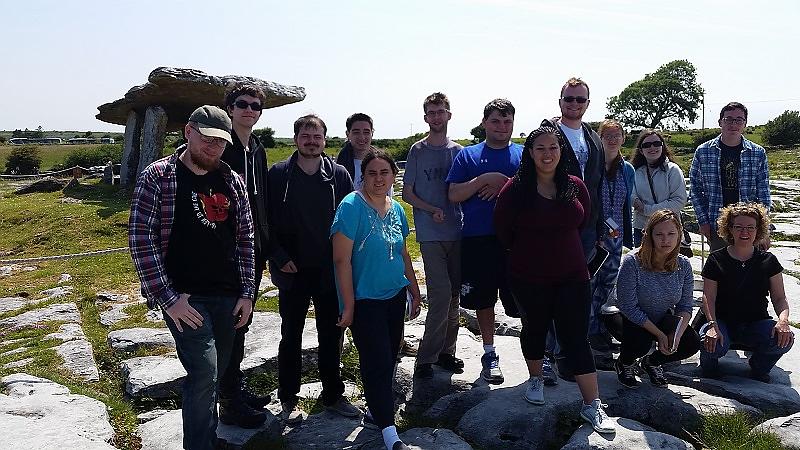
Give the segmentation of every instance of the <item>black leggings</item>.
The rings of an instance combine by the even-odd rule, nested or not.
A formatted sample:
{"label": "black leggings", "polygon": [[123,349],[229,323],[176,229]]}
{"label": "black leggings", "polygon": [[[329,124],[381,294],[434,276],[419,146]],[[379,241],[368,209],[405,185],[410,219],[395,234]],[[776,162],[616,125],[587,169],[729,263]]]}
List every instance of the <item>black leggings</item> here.
{"label": "black leggings", "polygon": [[555,324],[556,335],[567,364],[576,376],[595,372],[594,361],[587,338],[589,318],[590,298],[590,289],[589,282],[568,282],[556,284],[534,284],[511,278],[510,283],[513,296],[520,312],[523,325],[520,338],[523,355],[528,360],[539,360],[544,358],[546,335],[551,323]]}
{"label": "black leggings", "polygon": [[393,390],[394,368],[403,332],[404,319],[406,304],[406,288],[402,288],[400,292],[390,299],[384,300],[356,300],[353,319],[351,327],[354,343],[359,353],[360,370],[363,383],[366,402],[375,423],[382,429],[394,424],[394,403]]}
{"label": "black leggings", "polygon": [[[621,348],[620,359],[624,365],[630,365],[634,363],[636,359],[647,354],[656,338],[648,331],[644,328],[632,322],[623,316],[623,336]],[[649,360],[652,365],[660,365],[671,362],[683,360],[693,355],[698,352],[701,346],[701,341],[699,336],[695,330],[689,325],[682,336],[675,353],[669,355],[665,355],[657,350],[652,353]]]}

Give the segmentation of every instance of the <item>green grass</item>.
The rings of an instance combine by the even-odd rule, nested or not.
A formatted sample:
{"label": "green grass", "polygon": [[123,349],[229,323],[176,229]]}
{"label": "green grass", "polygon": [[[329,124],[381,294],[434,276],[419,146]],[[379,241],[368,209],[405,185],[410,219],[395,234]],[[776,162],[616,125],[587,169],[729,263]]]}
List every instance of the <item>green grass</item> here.
{"label": "green grass", "polygon": [[[64,162],[69,153],[80,148],[96,148],[105,144],[88,144],[79,146],[73,145],[40,145],[36,146],[39,150],[40,155],[42,159],[42,163],[40,169],[42,171],[47,171]],[[6,158],[16,146],[8,145],[0,145],[0,173],[5,173],[5,168]]]}
{"label": "green grass", "polygon": [[703,416],[703,422],[697,438],[704,448],[719,450],[777,450],[784,449],[776,435],[764,432],[750,432],[756,424],[752,419],[743,413],[728,414],[714,413]]}

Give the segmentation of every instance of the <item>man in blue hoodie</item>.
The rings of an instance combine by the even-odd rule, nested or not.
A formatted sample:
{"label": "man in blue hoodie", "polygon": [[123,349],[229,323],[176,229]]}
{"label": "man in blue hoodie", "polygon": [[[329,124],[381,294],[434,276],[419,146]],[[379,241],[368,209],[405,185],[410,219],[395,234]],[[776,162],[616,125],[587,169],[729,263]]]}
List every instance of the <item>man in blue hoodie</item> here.
{"label": "man in blue hoodie", "polygon": [[269,263],[272,280],[279,289],[279,312],[281,316],[281,338],[278,357],[278,395],[282,405],[282,418],[287,424],[302,421],[302,414],[297,406],[301,375],[301,353],[302,335],[309,304],[313,300],[319,346],[318,366],[322,387],[321,400],[326,409],[347,417],[358,417],[361,412],[342,396],[345,388],[340,375],[341,342],[343,329],[337,326],[339,306],[334,279],[332,249],[329,233],[336,209],[342,198],[353,190],[353,183],[346,169],[324,153],[327,127],[317,115],[306,115],[294,122],[294,139],[297,149],[287,160],[275,164],[269,171],[269,187],[268,216],[272,237]]}

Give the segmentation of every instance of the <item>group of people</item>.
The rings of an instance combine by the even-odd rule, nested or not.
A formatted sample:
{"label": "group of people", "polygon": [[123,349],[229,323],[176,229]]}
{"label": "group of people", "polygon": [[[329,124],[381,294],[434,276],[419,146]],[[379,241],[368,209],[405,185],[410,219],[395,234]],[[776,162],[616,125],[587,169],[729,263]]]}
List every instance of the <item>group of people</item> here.
{"label": "group of people", "polygon": [[[630,163],[620,153],[626,135],[621,123],[606,119],[595,132],[582,118],[590,103],[588,84],[576,77],[565,82],[558,98],[561,116],[545,120],[527,136],[524,146],[512,142],[515,108],[506,98],[489,101],[483,112],[484,141],[464,148],[447,137],[451,103],[443,93],[433,93],[422,102],[429,134],[410,148],[402,180],[402,199],[411,205],[426,278],[428,308],[424,334],[417,351],[414,377],[422,382],[439,372],[462,373],[465,363],[456,356],[459,307],[475,309],[484,351],[480,376],[491,384],[505,381],[494,339],[495,306],[499,297],[506,314],[523,320],[520,343],[530,376],[523,394],[526,402],[544,404],[544,386],[558,383],[559,378],[577,383],[583,400],[580,415],[602,434],[616,431],[600,399],[593,351],[621,342],[620,355],[614,365],[622,385],[635,388],[640,367],[657,387],[667,385],[661,365],[700,352],[703,375],[719,376],[719,359],[736,344],[754,352],[750,360],[753,378],[768,382],[770,370],[793,343],[779,262],[769,251],[768,178],[765,150],[742,136],[748,110],[732,102],[720,114],[721,135],[697,148],[690,173],[691,195],[660,131],[641,131]],[[217,421],[255,429],[265,421],[264,405],[271,400],[245,390],[240,365],[263,270],[267,267],[279,293],[281,337],[277,364],[281,418],[290,425],[303,419],[298,404],[302,369],[301,340],[309,307],[312,302],[320,346],[318,364],[324,408],[380,430],[387,450],[406,449],[396,430],[392,384],[405,321],[418,316],[422,298],[407,246],[410,226],[402,206],[392,196],[399,167],[389,154],[372,146],[373,119],[359,112],[346,119],[347,142],[335,160],[324,153],[327,124],[313,113],[294,122],[295,153],[268,169],[265,150],[253,132],[267,98],[259,87],[244,83],[229,87],[221,108],[205,104],[192,113],[185,128],[186,144],[140,173],[133,195],[129,228],[130,251],[149,307],[161,307],[187,375],[183,387],[184,448],[216,449],[224,445],[216,436]],[[678,254],[683,230],[680,212],[690,197],[702,231],[714,250],[703,269],[705,323],[698,331],[691,327],[693,276],[688,258]],[[344,329],[350,328],[358,354],[367,408],[363,413],[345,398],[340,366]],[[768,294],[776,310],[777,322],[766,312]],[[633,249],[622,258],[623,246]]]}

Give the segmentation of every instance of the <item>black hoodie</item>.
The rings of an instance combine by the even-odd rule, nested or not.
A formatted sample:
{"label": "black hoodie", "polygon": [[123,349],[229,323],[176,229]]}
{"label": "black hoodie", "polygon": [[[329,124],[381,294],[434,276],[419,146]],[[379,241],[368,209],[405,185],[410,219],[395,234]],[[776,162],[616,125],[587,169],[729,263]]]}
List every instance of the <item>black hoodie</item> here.
{"label": "black hoodie", "polygon": [[[269,201],[268,218],[272,235],[268,257],[271,277],[276,286],[281,289],[290,289],[295,275],[279,270],[289,261],[297,259],[297,243],[307,231],[298,227],[291,212],[292,207],[287,203],[294,178],[300,169],[297,165],[298,154],[296,150],[287,160],[276,163],[269,169]],[[328,183],[330,190],[329,202],[322,202],[328,207],[314,210],[318,215],[319,220],[324,222],[329,231],[337,207],[343,198],[353,190],[353,184],[350,176],[345,168],[323,153],[319,174],[324,182]],[[333,259],[326,259],[326,266],[322,268],[324,274],[321,281],[324,285],[322,289],[333,289]],[[324,240],[331,244],[326,232]]]}

